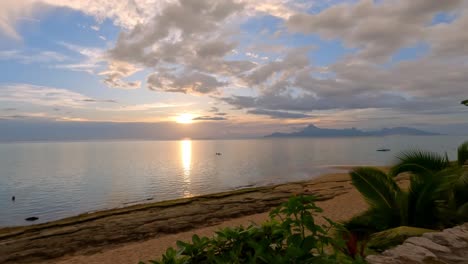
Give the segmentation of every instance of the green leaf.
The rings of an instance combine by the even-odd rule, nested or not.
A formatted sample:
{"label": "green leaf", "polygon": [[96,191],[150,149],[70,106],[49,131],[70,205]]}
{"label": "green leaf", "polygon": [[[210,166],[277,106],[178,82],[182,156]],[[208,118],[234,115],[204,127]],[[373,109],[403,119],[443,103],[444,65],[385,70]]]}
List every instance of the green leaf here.
{"label": "green leaf", "polygon": [[379,170],[375,168],[368,167],[354,168],[350,173],[353,184],[364,197],[371,207],[378,208],[386,207],[389,208],[395,208],[397,204],[396,200],[397,194],[401,191],[395,181],[390,176]]}
{"label": "green leaf", "polygon": [[435,232],[434,230],[414,227],[402,226],[400,227],[394,228],[373,234],[368,244],[369,248],[379,251],[383,251],[384,250],[402,243],[408,238],[414,236],[419,236],[425,233],[430,232]]}
{"label": "green leaf", "polygon": [[459,146],[457,153],[458,153],[458,164],[461,166],[465,165],[467,163],[468,159],[468,141]]}
{"label": "green leaf", "polygon": [[402,153],[396,157],[400,162],[390,170],[390,175],[395,176],[401,173],[405,172],[409,172],[417,175],[430,173],[439,171],[444,169],[450,166],[450,162],[446,156],[442,156],[437,153],[430,152],[426,151],[416,150],[411,150]]}

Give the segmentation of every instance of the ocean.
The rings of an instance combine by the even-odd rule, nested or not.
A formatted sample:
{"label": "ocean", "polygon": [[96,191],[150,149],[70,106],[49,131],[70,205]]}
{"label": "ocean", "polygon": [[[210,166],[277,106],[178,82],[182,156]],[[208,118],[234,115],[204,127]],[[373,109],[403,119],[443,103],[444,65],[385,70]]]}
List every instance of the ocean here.
{"label": "ocean", "polygon": [[[468,137],[452,136],[390,136],[386,137],[324,138],[299,138],[228,140],[131,141],[75,142],[34,142],[4,143],[0,144],[0,227],[32,224],[24,219],[31,216],[40,217],[35,223],[41,223],[89,212],[126,206],[134,204],[168,200],[248,187],[311,179],[325,173],[336,172],[336,166],[381,165],[391,165],[396,161],[395,156],[402,151],[412,148],[417,148],[442,153],[446,152],[451,159],[455,159],[457,146],[465,141]],[[376,152],[380,148],[390,148],[390,152]],[[15,201],[10,200],[15,195]]]}

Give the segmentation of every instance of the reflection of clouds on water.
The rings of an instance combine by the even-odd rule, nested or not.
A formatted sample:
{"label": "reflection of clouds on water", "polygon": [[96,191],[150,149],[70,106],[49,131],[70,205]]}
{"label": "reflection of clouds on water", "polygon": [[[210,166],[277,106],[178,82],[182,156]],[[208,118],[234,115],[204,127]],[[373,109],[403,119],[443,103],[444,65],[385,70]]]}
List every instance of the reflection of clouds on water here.
{"label": "reflection of clouds on water", "polygon": [[180,141],[181,157],[183,173],[183,181],[184,197],[188,197],[192,196],[192,195],[188,189],[191,183],[190,173],[191,173],[192,148],[192,144],[191,140],[187,139],[188,140],[184,140]]}

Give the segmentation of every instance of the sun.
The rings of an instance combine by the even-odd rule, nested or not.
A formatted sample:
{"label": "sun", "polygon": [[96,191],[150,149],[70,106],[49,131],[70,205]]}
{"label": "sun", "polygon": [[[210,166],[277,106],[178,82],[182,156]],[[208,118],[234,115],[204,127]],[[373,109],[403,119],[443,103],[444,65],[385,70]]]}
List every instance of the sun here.
{"label": "sun", "polygon": [[176,117],[176,122],[182,124],[189,124],[193,123],[193,118],[196,117],[192,114],[188,113],[184,113],[179,115]]}

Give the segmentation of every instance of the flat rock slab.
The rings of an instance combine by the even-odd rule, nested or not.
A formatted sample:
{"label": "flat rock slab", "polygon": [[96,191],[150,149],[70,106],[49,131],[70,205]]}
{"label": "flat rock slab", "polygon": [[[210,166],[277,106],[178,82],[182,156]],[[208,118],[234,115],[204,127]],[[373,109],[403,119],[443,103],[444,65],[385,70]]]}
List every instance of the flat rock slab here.
{"label": "flat rock slab", "polygon": [[401,263],[416,264],[468,264],[468,223],[452,228],[443,230],[442,232],[427,233],[420,237],[416,237],[408,238],[403,244],[388,250],[379,255],[367,256],[366,261],[370,264],[397,264]]}
{"label": "flat rock slab", "polygon": [[0,229],[0,263],[28,263],[39,262],[71,254],[90,254],[118,244],[154,238],[166,234],[176,233],[206,226],[214,225],[231,218],[265,212],[287,200],[291,196],[297,194],[312,194],[317,196],[318,200],[326,200],[348,192],[353,188],[347,175],[342,174],[310,181],[247,189],[183,199],[138,205],[117,209],[86,214],[38,225]]}

